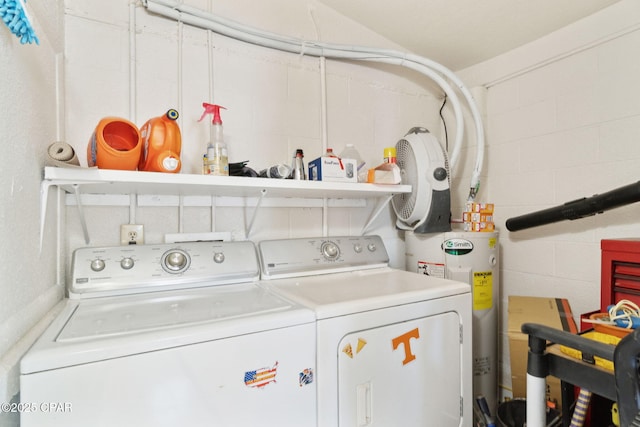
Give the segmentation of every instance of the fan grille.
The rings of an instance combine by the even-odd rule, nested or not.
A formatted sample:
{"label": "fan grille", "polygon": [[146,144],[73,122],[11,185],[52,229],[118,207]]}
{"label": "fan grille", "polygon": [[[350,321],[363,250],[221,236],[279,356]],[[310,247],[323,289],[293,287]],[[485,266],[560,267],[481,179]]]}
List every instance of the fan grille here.
{"label": "fan grille", "polygon": [[394,195],[392,199],[392,205],[396,214],[402,221],[406,221],[413,215],[417,198],[415,188],[418,183],[418,170],[416,162],[416,156],[410,143],[405,139],[400,139],[396,145],[397,164],[401,171],[402,184],[414,185],[414,190],[410,193],[402,193]]}

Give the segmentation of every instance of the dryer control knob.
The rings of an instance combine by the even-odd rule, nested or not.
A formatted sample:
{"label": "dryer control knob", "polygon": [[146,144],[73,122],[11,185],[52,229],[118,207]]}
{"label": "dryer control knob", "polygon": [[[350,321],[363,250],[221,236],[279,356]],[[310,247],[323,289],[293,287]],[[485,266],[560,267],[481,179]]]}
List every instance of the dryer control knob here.
{"label": "dryer control knob", "polygon": [[337,259],[340,254],[340,252],[339,248],[335,243],[331,242],[324,242],[321,247],[321,250],[324,257],[329,260],[333,260]]}
{"label": "dryer control knob", "polygon": [[369,243],[367,247],[367,249],[371,252],[375,252],[377,249],[376,245],[373,243]]}
{"label": "dryer control knob", "polygon": [[100,259],[93,259],[95,260],[91,261],[90,267],[93,271],[97,272],[101,271],[105,268],[106,264],[105,264],[104,260]]}
{"label": "dryer control knob", "polygon": [[220,252],[216,252],[213,258],[214,262],[219,263],[220,263],[224,262],[225,258],[224,253]]}
{"label": "dryer control knob", "polygon": [[127,258],[123,258],[120,263],[122,269],[127,270],[132,269],[135,263],[134,260],[130,257],[125,257]]}
{"label": "dryer control knob", "polygon": [[363,249],[361,244],[359,243],[355,243],[353,247],[355,252],[357,253],[361,253]]}

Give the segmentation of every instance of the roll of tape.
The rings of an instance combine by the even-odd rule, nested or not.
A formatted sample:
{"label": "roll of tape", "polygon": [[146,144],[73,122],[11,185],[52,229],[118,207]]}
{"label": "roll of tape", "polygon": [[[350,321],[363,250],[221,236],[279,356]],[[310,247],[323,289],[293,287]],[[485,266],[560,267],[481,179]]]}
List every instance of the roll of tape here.
{"label": "roll of tape", "polygon": [[46,163],[48,166],[67,167],[80,167],[80,163],[72,146],[64,142],[54,142],[48,147],[47,154]]}

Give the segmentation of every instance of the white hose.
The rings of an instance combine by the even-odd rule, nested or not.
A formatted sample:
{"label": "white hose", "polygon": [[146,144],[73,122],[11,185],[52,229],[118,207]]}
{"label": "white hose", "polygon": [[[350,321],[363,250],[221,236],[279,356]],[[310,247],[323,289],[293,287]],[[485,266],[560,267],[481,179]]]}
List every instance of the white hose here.
{"label": "white hose", "polygon": [[464,121],[458,97],[453,89],[443,76],[454,83],[465,99],[475,123],[477,146],[477,156],[470,187],[469,200],[475,199],[480,183],[480,175],[484,154],[484,131],[480,114],[471,93],[451,70],[431,60],[415,55],[391,50],[349,45],[343,45],[304,40],[276,34],[245,26],[234,21],[214,15],[186,5],[166,0],[143,0],[145,7],[151,12],[198,27],[210,30],[231,38],[260,46],[298,54],[336,59],[370,61],[402,66],[416,71],[430,78],[440,86],[450,100],[453,107],[456,124],[456,136],[450,157],[451,170],[455,168],[460,154],[464,135]]}

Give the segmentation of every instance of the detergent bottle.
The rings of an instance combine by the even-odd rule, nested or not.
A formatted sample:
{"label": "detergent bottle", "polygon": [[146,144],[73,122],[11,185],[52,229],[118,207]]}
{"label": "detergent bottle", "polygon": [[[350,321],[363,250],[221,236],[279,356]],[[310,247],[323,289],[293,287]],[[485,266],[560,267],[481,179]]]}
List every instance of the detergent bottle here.
{"label": "detergent bottle", "polygon": [[141,151],[141,138],[138,127],[127,119],[116,117],[105,117],[99,121],[91,137],[87,146],[87,161],[89,167],[97,167],[103,169],[136,170],[140,159]]}
{"label": "detergent bottle", "polygon": [[142,140],[142,151],[138,167],[139,171],[147,171],[171,173],[178,173],[181,168],[181,162],[180,158],[181,148],[181,134],[180,129],[176,121],[179,115],[175,109],[169,109],[165,115],[150,119],[141,127],[140,132]]}
{"label": "detergent bottle", "polygon": [[204,111],[199,121],[202,121],[207,114],[213,114],[211,129],[210,140],[207,144],[206,151],[206,161],[208,168],[204,167],[204,172],[211,175],[222,176],[229,176],[228,154],[227,147],[224,141],[223,126],[220,114],[220,109],[226,108],[215,104],[203,103]]}

